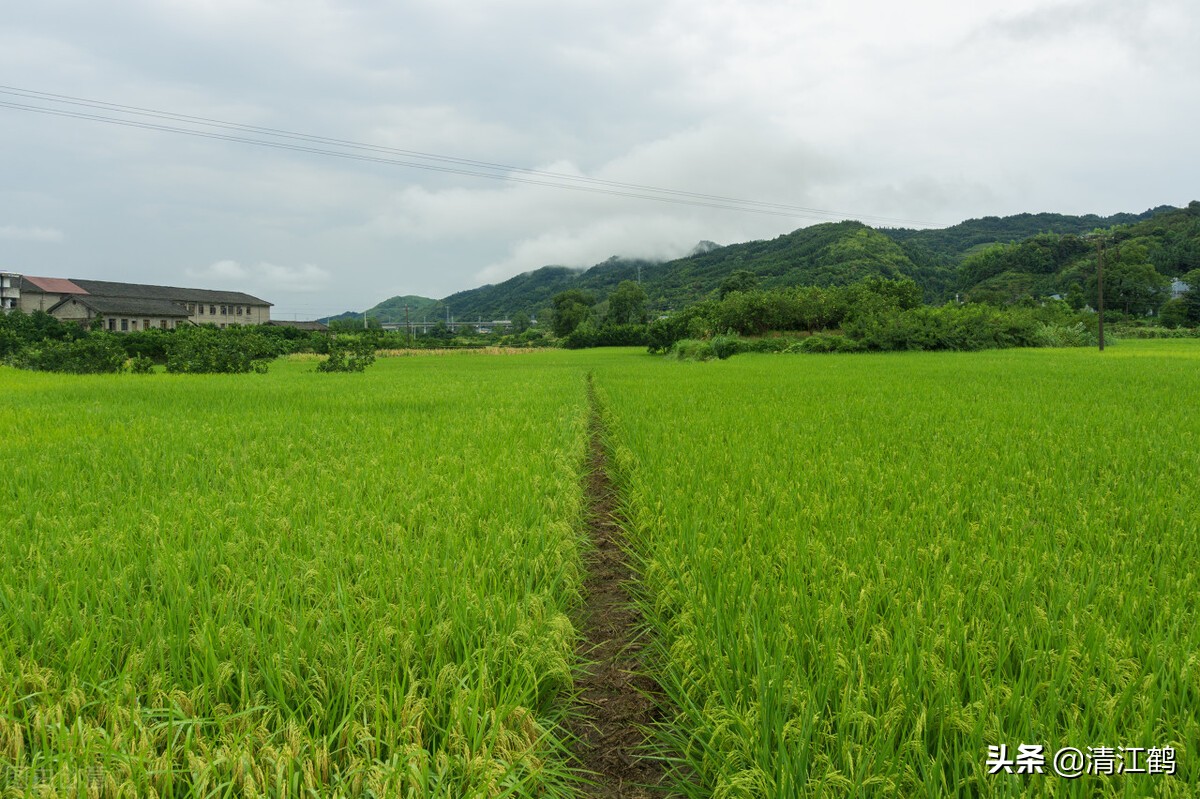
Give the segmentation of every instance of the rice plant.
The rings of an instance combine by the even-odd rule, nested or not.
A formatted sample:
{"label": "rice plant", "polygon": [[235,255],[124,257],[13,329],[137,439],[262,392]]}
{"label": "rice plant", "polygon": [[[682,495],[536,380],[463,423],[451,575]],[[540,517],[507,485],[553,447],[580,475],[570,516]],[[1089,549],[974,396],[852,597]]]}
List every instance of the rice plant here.
{"label": "rice plant", "polygon": [[[680,789],[694,797],[899,796],[1193,796],[1200,781],[1200,508],[1194,485],[1200,470],[1200,418],[1191,409],[1200,388],[1200,348],[1189,342],[1128,342],[1115,351],[1008,351],[973,354],[833,355],[817,360],[748,355],[726,362],[682,363],[669,359],[606,356],[594,364],[609,418],[635,546],[642,565],[643,602],[657,643],[656,675],[677,709],[661,731],[663,743],[682,759]],[[1175,774],[1086,774],[1072,781],[1052,774],[1051,755],[1064,747],[1174,748]],[[989,746],[1044,745],[1044,774],[988,773]]]}
{"label": "rice plant", "polygon": [[531,369],[524,358],[385,359],[366,375],[316,375],[310,362],[277,362],[269,375],[163,375],[151,381],[124,376],[67,377],[0,369],[0,415],[5,426],[0,477],[0,793],[5,795],[194,796],[391,796],[430,797],[567,796],[575,790],[556,729],[573,674],[575,634],[566,612],[578,596],[580,484],[586,406],[582,373],[553,352]]}

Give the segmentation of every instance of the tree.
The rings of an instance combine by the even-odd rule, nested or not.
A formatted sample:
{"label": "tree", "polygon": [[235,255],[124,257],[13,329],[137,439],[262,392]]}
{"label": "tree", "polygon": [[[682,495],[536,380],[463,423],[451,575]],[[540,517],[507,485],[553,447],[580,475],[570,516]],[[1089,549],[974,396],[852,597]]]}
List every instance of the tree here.
{"label": "tree", "polygon": [[[1169,280],[1157,272],[1149,262],[1133,262],[1123,259],[1110,264],[1106,253],[1104,275],[1105,305],[1129,314],[1144,315],[1157,311],[1168,296]],[[1094,277],[1090,286],[1095,297],[1096,282]]]}
{"label": "tree", "polygon": [[335,336],[330,340],[328,358],[317,364],[317,372],[362,372],[375,361],[375,350],[372,342],[364,336],[342,334]]}
{"label": "tree", "polygon": [[754,272],[744,269],[738,269],[721,281],[718,288],[718,299],[724,300],[727,295],[736,292],[750,292],[758,287],[758,277]]}
{"label": "tree", "polygon": [[1181,279],[1190,288],[1179,298],[1182,302],[1186,321],[1189,325],[1200,325],[1200,268],[1186,273]]}
{"label": "tree", "polygon": [[643,324],[646,320],[646,307],[647,296],[641,285],[634,281],[626,280],[621,282],[608,298],[609,307],[605,319],[605,323],[613,325]]}
{"label": "tree", "polygon": [[568,289],[554,296],[552,300],[553,316],[552,328],[555,335],[561,338],[567,336],[588,317],[594,298],[591,294],[580,289]]}
{"label": "tree", "polygon": [[519,334],[524,332],[529,329],[531,322],[529,315],[523,311],[519,311],[511,316],[511,332],[515,334]]}

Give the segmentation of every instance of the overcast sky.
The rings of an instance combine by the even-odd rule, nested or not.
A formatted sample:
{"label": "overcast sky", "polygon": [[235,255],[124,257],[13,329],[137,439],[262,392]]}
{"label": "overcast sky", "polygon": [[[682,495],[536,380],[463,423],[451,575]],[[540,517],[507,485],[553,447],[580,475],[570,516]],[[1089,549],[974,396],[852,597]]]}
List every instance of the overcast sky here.
{"label": "overcast sky", "polygon": [[[979,216],[1044,211],[1105,214],[1200,199],[1200,5],[1193,0],[806,2],[802,0],[505,0],[42,0],[7,4],[0,25],[0,85],[548,172],[831,211],[834,218],[899,219],[940,226]],[[587,266],[614,255],[662,257],[681,255],[702,239],[725,243],[772,237],[826,219],[820,215],[776,216],[562,189],[214,140],[0,107],[0,268],[34,274],[245,290],[275,303],[277,318],[309,318],[367,306],[399,293],[440,297],[548,264]],[[65,105],[0,94],[0,101],[65,109]]]}

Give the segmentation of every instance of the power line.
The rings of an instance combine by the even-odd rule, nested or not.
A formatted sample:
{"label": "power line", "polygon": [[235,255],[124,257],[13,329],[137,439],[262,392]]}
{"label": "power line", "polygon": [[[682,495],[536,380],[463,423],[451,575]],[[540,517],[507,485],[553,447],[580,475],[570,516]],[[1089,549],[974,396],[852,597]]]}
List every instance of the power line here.
{"label": "power line", "polygon": [[[46,103],[86,108],[111,114],[125,114],[126,118],[53,107],[0,100],[0,106],[15,110],[252,145],[339,158],[591,193],[774,216],[820,218],[853,218],[881,223],[930,225],[924,221],[870,215],[716,195],[560,173],[289,131],[282,129],[237,123],[140,107],[0,85],[0,94]],[[161,120],[228,131],[224,133],[174,126],[146,120]],[[276,140],[255,138],[235,133],[271,137]],[[419,161],[390,158],[383,155],[398,156]],[[333,146],[347,151],[326,149]]]}

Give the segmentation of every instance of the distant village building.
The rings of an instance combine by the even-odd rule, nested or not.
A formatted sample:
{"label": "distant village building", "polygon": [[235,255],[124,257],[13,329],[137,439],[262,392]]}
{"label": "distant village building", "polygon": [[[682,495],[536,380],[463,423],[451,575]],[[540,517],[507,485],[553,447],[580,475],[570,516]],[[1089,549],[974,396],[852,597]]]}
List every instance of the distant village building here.
{"label": "distant village building", "polygon": [[0,271],[0,313],[7,313],[17,308],[20,295],[20,274]]}
{"label": "distant village building", "polygon": [[20,275],[16,306],[27,312],[43,311],[64,321],[74,321],[87,324],[100,317],[104,329],[115,332],[128,332],[150,329],[173,329],[183,324],[213,324],[222,328],[232,324],[248,325],[269,323],[271,303],[243,292],[220,291],[81,279],[46,278]]}
{"label": "distant village building", "polygon": [[1172,299],[1177,299],[1181,297],[1190,290],[1189,284],[1177,278],[1173,278],[1170,288]]}

